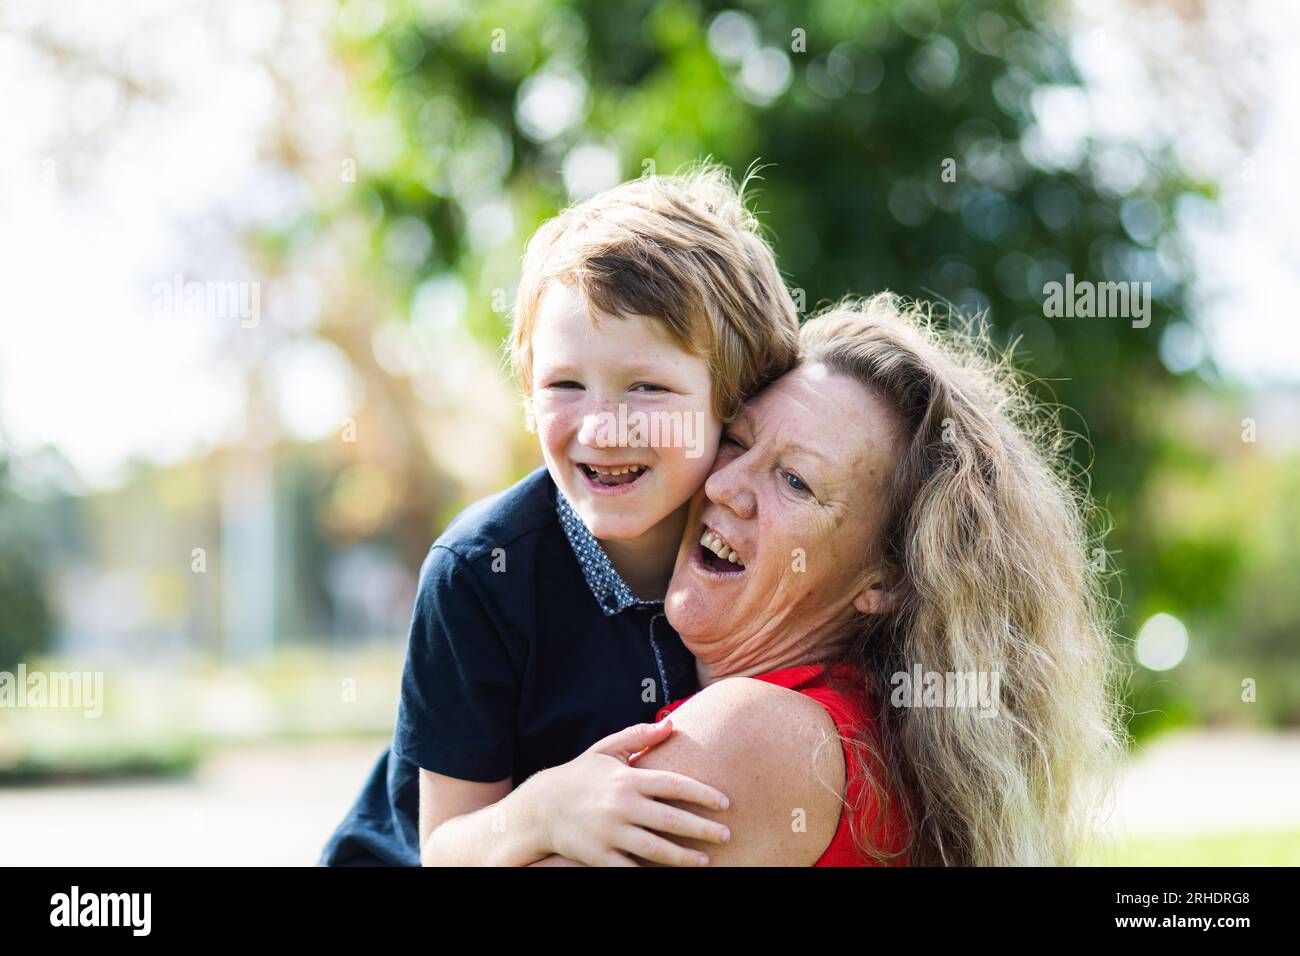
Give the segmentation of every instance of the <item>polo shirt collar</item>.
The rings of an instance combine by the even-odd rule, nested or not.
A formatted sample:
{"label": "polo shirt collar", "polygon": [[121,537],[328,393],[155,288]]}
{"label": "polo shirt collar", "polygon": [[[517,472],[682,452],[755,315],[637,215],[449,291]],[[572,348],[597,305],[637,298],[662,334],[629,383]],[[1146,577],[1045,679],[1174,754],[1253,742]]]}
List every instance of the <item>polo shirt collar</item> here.
{"label": "polo shirt collar", "polygon": [[589,588],[605,616],[612,616],[633,607],[661,607],[663,601],[638,599],[613,566],[601,545],[575,511],[557,486],[556,502],[559,521],[579,563]]}

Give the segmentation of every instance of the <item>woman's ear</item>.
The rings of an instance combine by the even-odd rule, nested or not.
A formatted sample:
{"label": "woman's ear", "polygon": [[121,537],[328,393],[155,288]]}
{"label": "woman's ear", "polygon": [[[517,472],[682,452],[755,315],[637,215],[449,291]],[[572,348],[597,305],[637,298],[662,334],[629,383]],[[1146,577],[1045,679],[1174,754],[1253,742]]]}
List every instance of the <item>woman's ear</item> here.
{"label": "woman's ear", "polygon": [[897,607],[901,595],[897,585],[892,586],[889,580],[884,575],[877,573],[867,578],[862,589],[853,599],[854,608],[864,615],[872,615],[889,613]]}

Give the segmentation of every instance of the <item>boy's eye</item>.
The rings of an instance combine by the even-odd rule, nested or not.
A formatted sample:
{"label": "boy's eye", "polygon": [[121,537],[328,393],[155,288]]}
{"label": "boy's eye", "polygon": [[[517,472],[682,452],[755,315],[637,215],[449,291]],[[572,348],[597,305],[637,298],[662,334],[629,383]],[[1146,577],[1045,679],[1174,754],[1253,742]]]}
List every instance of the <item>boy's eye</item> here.
{"label": "boy's eye", "polygon": [[545,387],[553,389],[581,389],[583,386],[579,383],[569,380],[564,380],[549,384]]}
{"label": "boy's eye", "polygon": [[639,383],[630,390],[635,391],[643,391],[649,393],[668,391],[664,387],[651,383]]}

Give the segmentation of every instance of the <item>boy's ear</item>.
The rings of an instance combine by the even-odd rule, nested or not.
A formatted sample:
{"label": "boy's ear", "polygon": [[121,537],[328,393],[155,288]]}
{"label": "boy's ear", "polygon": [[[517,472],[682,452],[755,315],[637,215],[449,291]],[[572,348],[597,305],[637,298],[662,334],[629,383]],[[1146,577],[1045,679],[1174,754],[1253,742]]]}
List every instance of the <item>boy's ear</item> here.
{"label": "boy's ear", "polygon": [[900,585],[880,572],[876,572],[865,578],[862,588],[853,599],[853,605],[862,615],[874,615],[890,613],[898,607],[902,595]]}

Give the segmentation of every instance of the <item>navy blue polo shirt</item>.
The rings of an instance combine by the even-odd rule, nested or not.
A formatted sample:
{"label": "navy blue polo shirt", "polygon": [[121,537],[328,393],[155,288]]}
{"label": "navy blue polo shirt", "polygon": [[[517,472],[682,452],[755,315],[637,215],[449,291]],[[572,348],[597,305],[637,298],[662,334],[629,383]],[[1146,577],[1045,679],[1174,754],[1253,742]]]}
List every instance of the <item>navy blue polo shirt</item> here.
{"label": "navy blue polo shirt", "polygon": [[542,468],[506,491],[474,504],[458,516],[434,544],[422,567],[411,627],[393,743],[373,769],[357,801],[324,850],[322,865],[418,865],[418,768],[470,781],[491,782],[511,776],[516,786],[537,771],[569,761],[603,737],[636,723],[653,721],[660,706],[698,691],[695,661],[666,620],[661,601],[639,600],[616,572],[605,553]]}

